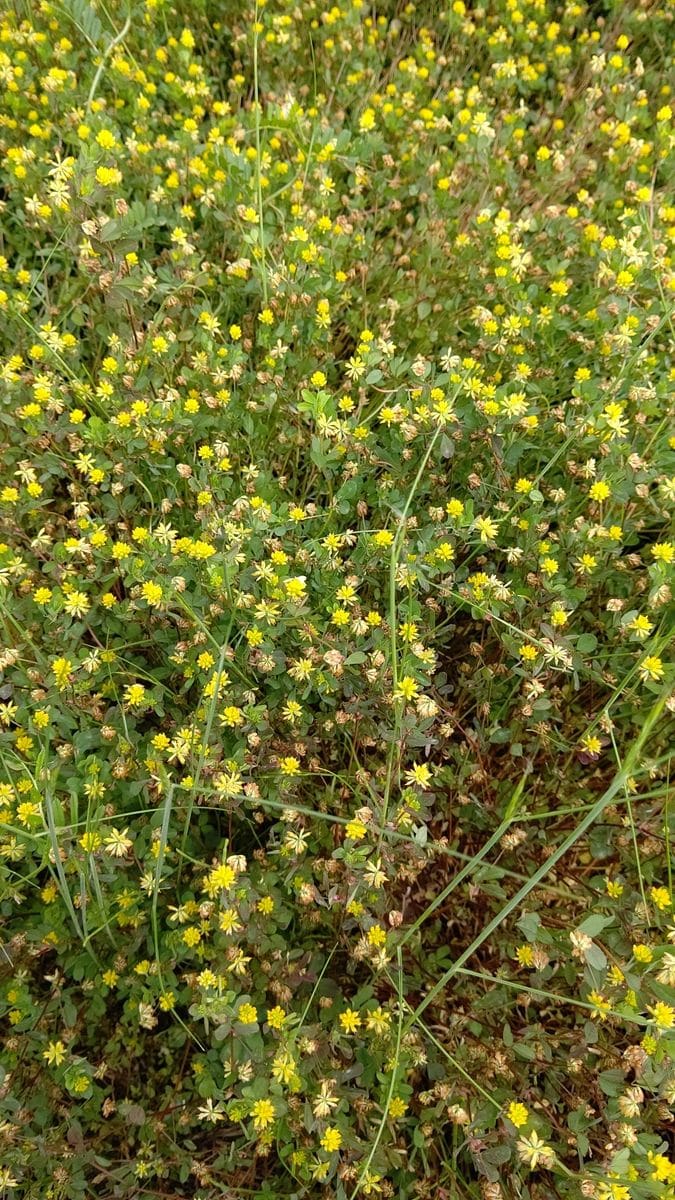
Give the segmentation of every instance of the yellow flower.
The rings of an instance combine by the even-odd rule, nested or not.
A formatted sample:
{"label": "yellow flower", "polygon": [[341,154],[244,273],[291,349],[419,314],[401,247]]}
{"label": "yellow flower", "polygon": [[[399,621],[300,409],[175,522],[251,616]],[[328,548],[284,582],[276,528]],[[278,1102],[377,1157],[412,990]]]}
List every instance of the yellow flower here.
{"label": "yellow flower", "polygon": [[283,775],[288,776],[293,776],[298,774],[300,770],[300,762],[295,756],[285,756],[279,760],[279,767]]}
{"label": "yellow flower", "polygon": [[375,546],[382,547],[388,547],[393,543],[394,535],[390,530],[380,530],[372,535],[372,542]]}
{"label": "yellow flower", "polygon": [[405,675],[400,679],[394,691],[394,698],[409,701],[415,698],[419,692],[419,686],[415,680],[410,676]]}
{"label": "yellow flower", "polygon": [[122,172],[117,168],[99,166],[96,171],[96,179],[99,184],[104,187],[110,187],[121,183],[122,179]]}
{"label": "yellow flower", "polygon": [[156,607],[161,603],[163,592],[161,585],[151,581],[149,581],[143,584],[141,591],[143,597],[150,607]]}
{"label": "yellow flower", "polygon": [[293,599],[299,599],[304,598],[306,591],[306,581],[304,576],[297,576],[299,577],[290,578],[284,581],[284,587],[287,595]]}
{"label": "yellow flower", "polygon": [[73,668],[73,663],[68,658],[58,658],[52,662],[52,669],[58,690],[61,691],[68,685],[70,674]]}
{"label": "yellow flower", "polygon": [[479,533],[481,542],[486,542],[494,538],[498,531],[498,523],[489,517],[480,516],[475,519],[473,526]]}
{"label": "yellow flower", "polygon": [[275,1111],[273,1103],[268,1099],[259,1099],[253,1105],[251,1111],[254,1127],[257,1132],[262,1132],[272,1124],[275,1118]]}
{"label": "yellow flower", "polygon": [[650,890],[650,895],[653,902],[658,909],[662,911],[670,907],[672,902],[670,894],[667,888],[663,887],[652,887]]}
{"label": "yellow flower", "polygon": [[104,841],[106,851],[111,857],[122,858],[130,851],[133,845],[132,840],[128,837],[126,828],[121,830],[113,826],[109,833],[105,836]]}
{"label": "yellow flower", "polygon": [[597,565],[597,559],[595,556],[585,552],[575,563],[576,567],[582,575],[590,573]]}
{"label": "yellow flower", "polygon": [[355,841],[363,840],[367,832],[367,827],[360,819],[354,819],[347,823],[345,829],[346,836]]}
{"label": "yellow flower", "polygon": [[591,499],[601,502],[608,498],[611,494],[611,490],[607,483],[603,481],[598,481],[591,486],[589,493]]}
{"label": "yellow flower", "polygon": [[658,1002],[647,1010],[652,1014],[655,1023],[660,1030],[671,1030],[675,1025],[675,1008],[664,1002]]}
{"label": "yellow flower", "polygon": [[412,620],[405,620],[399,627],[399,637],[402,637],[403,642],[414,642],[419,635],[419,626]]}
{"label": "yellow flower", "polygon": [[540,1163],[545,1167],[550,1167],[554,1160],[554,1154],[550,1147],[543,1141],[535,1130],[529,1136],[518,1139],[517,1148],[520,1159],[533,1171]]}
{"label": "yellow flower", "polygon": [[268,1009],[266,1015],[268,1025],[275,1030],[281,1029],[286,1019],[286,1011],[280,1006],[276,1006],[271,1009]]}
{"label": "yellow flower", "polygon": [[432,770],[425,764],[417,764],[405,772],[405,777],[406,783],[410,786],[416,786],[423,790],[427,790],[432,778]]}
{"label": "yellow flower", "polygon": [[98,849],[102,843],[102,835],[97,831],[87,831],[80,837],[79,842],[80,846],[86,851],[91,853]]}
{"label": "yellow flower", "polygon": [[101,148],[110,150],[116,146],[116,139],[113,133],[107,129],[102,129],[96,136],[96,141]]}
{"label": "yellow flower", "polygon": [[206,882],[205,889],[209,895],[214,896],[218,891],[230,889],[236,880],[236,873],[230,865],[226,864],[221,864],[210,872]]}
{"label": "yellow flower", "polygon": [[70,615],[77,617],[83,616],[89,611],[90,603],[86,594],[78,590],[72,590],[64,598],[64,609]]}
{"label": "yellow flower", "polygon": [[455,553],[454,548],[450,542],[444,541],[437,546],[433,552],[435,558],[441,563],[446,563],[452,561],[454,558]]}
{"label": "yellow flower", "polygon": [[335,1127],[327,1127],[322,1136],[320,1142],[321,1147],[328,1153],[336,1152],[341,1146],[343,1141],[341,1132]]}
{"label": "yellow flower", "polygon": [[[220,913],[219,922],[219,926],[221,930],[227,934],[231,934],[240,931],[242,927],[239,918],[238,912],[233,908],[227,908]],[[233,969],[237,972],[236,965]],[[238,964],[241,965],[241,959]]]}
{"label": "yellow flower", "polygon": [[356,1010],[347,1008],[344,1012],[340,1014],[339,1019],[340,1024],[344,1032],[349,1033],[354,1033],[362,1024],[361,1018]]}
{"label": "yellow flower", "polygon": [[367,1197],[373,1194],[378,1195],[382,1190],[381,1184],[382,1182],[382,1176],[378,1173],[366,1169],[361,1178],[361,1189]]}
{"label": "yellow flower", "polygon": [[646,1155],[652,1169],[651,1178],[657,1181],[671,1184],[675,1184],[675,1163],[671,1162],[665,1155],[649,1151]]}
{"label": "yellow flower", "polygon": [[655,560],[667,564],[671,564],[675,559],[675,545],[670,542],[664,542],[660,543],[655,543],[651,548],[651,552]]}
{"label": "yellow flower", "polygon": [[632,948],[634,958],[637,962],[646,964],[651,962],[653,958],[653,953],[650,947],[644,944],[634,944]]}
{"label": "yellow flower", "polygon": [[628,627],[632,630],[635,636],[640,640],[645,639],[649,634],[653,628],[653,624],[645,614],[639,614],[632,619]]}
{"label": "yellow flower", "polygon": [[296,1062],[292,1054],[286,1049],[281,1049],[275,1056],[272,1061],[272,1075],[276,1082],[287,1085],[292,1085],[297,1078],[296,1071]]}
{"label": "yellow flower", "polygon": [[369,1012],[366,1017],[366,1025],[368,1030],[378,1035],[383,1035],[389,1030],[391,1023],[391,1015],[380,1006],[378,1006]]}
{"label": "yellow flower", "polygon": [[221,724],[227,727],[233,728],[244,723],[244,715],[241,709],[234,705],[229,705],[224,709],[219,718]]}
{"label": "yellow flower", "polygon": [[527,1123],[529,1119],[529,1113],[527,1109],[522,1103],[514,1101],[510,1103],[506,1111],[506,1114],[511,1123],[519,1129]]}
{"label": "yellow flower", "polygon": [[651,680],[656,681],[663,677],[664,669],[662,659],[656,655],[648,655],[642,661],[639,666],[640,675],[645,683]]}
{"label": "yellow flower", "polygon": [[258,1019],[256,1007],[249,1003],[244,1003],[238,1008],[237,1019],[244,1024],[256,1024]]}
{"label": "yellow flower", "polygon": [[599,1017],[603,1021],[611,1009],[611,1005],[610,1001],[596,990],[592,990],[588,996],[588,1000],[594,1008],[594,1015]]}
{"label": "yellow flower", "polygon": [[42,1056],[50,1066],[60,1066],[66,1058],[66,1048],[61,1040],[54,1042],[49,1042],[47,1047]]}
{"label": "yellow flower", "polygon": [[139,707],[144,703],[146,691],[145,687],[140,684],[129,685],[125,690],[124,695],[125,701],[132,707]]}
{"label": "yellow flower", "polygon": [[394,1097],[389,1106],[389,1116],[394,1120],[398,1119],[404,1115],[407,1109],[408,1105],[402,1098]]}

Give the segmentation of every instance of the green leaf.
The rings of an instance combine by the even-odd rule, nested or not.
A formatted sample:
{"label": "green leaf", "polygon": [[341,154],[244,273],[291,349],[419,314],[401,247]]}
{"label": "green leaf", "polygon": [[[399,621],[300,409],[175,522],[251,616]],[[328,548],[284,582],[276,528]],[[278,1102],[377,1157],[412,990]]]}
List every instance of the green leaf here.
{"label": "green leaf", "polygon": [[68,17],[89,42],[95,47],[102,45],[105,40],[105,31],[96,13],[87,0],[62,0],[58,6]]}
{"label": "green leaf", "polygon": [[586,633],[579,636],[576,643],[576,648],[580,653],[589,654],[595,650],[598,644],[597,637],[591,633]]}
{"label": "green leaf", "polygon": [[578,927],[578,931],[592,938],[596,936],[604,930],[608,926],[614,923],[614,917],[598,914],[592,914],[583,921]]}
{"label": "green leaf", "polygon": [[625,1075],[623,1070],[618,1069],[611,1069],[600,1072],[598,1076],[598,1082],[603,1092],[609,1096],[616,1096],[620,1094],[624,1087],[625,1083]]}
{"label": "green leaf", "polygon": [[589,966],[595,970],[604,970],[607,966],[607,959],[601,948],[593,944],[585,950],[584,954],[585,960]]}
{"label": "green leaf", "polygon": [[525,913],[517,920],[517,927],[521,930],[528,942],[535,942],[538,938],[540,931],[540,916],[536,913]]}

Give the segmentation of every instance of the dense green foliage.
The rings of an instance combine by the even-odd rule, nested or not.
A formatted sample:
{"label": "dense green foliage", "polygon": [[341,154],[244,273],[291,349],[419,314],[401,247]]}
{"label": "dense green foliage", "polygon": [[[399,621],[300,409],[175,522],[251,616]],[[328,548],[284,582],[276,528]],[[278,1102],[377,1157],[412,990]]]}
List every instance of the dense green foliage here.
{"label": "dense green foliage", "polygon": [[556,4],[542,0],[436,3],[141,2],[15,2],[0,17],[0,424],[0,927],[0,1196],[41,1200],[251,1197],[671,1200],[675,1030],[669,736],[672,732],[675,441],[672,426],[675,205],[673,197],[672,2]]}

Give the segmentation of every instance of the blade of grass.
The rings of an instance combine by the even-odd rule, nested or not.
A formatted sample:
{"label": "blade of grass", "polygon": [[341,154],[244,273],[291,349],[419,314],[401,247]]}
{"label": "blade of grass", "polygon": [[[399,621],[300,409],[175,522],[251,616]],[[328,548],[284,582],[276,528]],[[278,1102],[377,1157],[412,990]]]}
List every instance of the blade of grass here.
{"label": "blade of grass", "polygon": [[404,1008],[402,954],[399,946],[397,950],[397,977],[398,1021],[393,1060],[386,1097],[381,1119],[370,1147],[369,1152],[361,1168],[356,1185],[349,1200],[354,1200],[359,1192],[380,1144],[397,1083],[400,1067],[400,1054],[403,1030],[403,1012]]}
{"label": "blade of grass", "polygon": [[622,767],[603,794],[579,823],[518,891],[484,927],[482,931],[449,967],[416,1008],[414,1016],[419,1016],[445,988],[447,984],[491,935],[510,915],[594,823],[624,784],[631,772],[666,703],[666,694],[662,694],[652,707]]}

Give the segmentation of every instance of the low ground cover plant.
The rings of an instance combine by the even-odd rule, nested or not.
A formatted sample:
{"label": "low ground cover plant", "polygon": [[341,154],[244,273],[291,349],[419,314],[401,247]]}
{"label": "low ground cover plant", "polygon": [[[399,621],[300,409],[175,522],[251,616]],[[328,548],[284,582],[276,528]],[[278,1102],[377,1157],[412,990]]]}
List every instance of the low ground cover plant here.
{"label": "low ground cover plant", "polygon": [[671,780],[675,445],[672,423],[675,257],[673,3],[345,2],[16,2],[0,15],[0,426],[0,926],[0,1195],[31,1198],[218,1197],[666,1200],[674,1194],[675,1004]]}

